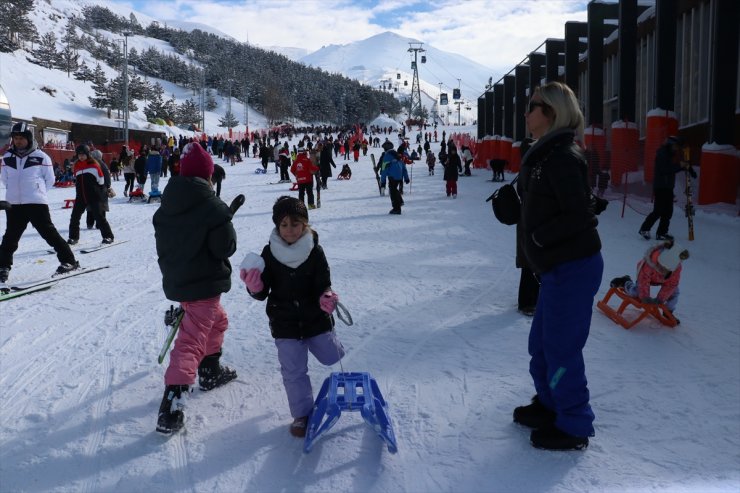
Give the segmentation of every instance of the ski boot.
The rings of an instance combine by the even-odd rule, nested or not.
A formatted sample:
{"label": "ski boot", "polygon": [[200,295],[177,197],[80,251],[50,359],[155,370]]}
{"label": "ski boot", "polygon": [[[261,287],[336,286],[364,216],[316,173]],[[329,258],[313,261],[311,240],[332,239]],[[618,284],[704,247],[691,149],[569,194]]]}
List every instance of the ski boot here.
{"label": "ski boot", "polygon": [[199,381],[199,386],[201,390],[208,391],[221,386],[237,378],[237,372],[231,369],[227,366],[225,367],[221,366],[219,361],[222,354],[220,350],[219,352],[205,356],[201,362],[198,369]]}
{"label": "ski boot", "polygon": [[164,395],[159,410],[156,431],[160,433],[168,435],[181,429],[184,425],[184,418],[185,398],[190,390],[189,385],[169,385],[165,388]]}
{"label": "ski boot", "polygon": [[9,276],[10,268],[8,267],[2,267],[4,268],[0,268],[0,283],[4,283],[7,282]]}

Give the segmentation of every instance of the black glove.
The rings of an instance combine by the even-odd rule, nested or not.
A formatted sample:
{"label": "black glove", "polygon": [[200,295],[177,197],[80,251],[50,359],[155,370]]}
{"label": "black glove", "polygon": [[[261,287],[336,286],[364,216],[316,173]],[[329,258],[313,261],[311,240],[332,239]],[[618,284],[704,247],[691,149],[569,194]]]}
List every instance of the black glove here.
{"label": "black glove", "polygon": [[409,184],[410,182],[411,181],[407,179],[403,181],[406,183],[404,184]]}
{"label": "black glove", "polygon": [[234,198],[229,207],[233,215],[234,214],[235,214],[238,209],[245,203],[245,197],[243,194],[239,194],[238,196]]}
{"label": "black glove", "polygon": [[9,202],[5,201],[0,201],[0,210],[7,210],[11,208],[11,204]]}

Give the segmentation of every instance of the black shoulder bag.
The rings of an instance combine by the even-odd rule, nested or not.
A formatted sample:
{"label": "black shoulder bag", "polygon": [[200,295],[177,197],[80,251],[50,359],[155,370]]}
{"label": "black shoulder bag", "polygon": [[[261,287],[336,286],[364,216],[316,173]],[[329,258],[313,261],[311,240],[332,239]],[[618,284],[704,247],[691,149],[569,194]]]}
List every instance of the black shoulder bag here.
{"label": "black shoulder bag", "polygon": [[491,201],[493,212],[498,221],[506,225],[513,225],[519,223],[520,215],[521,202],[515,186],[519,176],[518,175],[508,184],[504,185],[495,191],[491,196],[486,199],[486,202]]}

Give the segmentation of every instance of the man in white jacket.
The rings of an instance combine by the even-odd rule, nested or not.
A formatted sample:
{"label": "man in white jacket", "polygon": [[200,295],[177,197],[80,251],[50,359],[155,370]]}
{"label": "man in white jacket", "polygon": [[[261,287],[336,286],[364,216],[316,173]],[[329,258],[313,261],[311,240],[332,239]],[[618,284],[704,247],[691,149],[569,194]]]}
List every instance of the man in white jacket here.
{"label": "man in white jacket", "polygon": [[58,232],[51,220],[48,204],[47,191],[55,182],[52,162],[48,155],[37,148],[34,142],[33,133],[26,123],[21,122],[14,125],[11,132],[12,145],[3,156],[0,171],[0,183],[6,190],[6,200],[11,206],[5,211],[7,220],[6,230],[0,245],[0,282],[6,282],[13,263],[13,254],[17,250],[19,241],[29,222],[37,230],[39,234],[56,252],[60,265],[55,274],[62,274],[80,267],[70,247]]}

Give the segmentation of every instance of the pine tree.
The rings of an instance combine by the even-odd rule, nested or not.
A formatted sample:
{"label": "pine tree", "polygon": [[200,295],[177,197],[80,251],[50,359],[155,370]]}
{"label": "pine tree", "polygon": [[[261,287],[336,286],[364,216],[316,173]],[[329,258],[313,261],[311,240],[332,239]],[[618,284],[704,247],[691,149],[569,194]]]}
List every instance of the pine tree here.
{"label": "pine tree", "polygon": [[164,114],[164,105],[163,96],[164,90],[158,81],[152,87],[148,102],[143,111],[148,120],[152,121],[158,118],[163,118]]}
{"label": "pine tree", "polygon": [[10,52],[22,47],[23,43],[27,41],[33,43],[39,40],[38,33],[34,24],[28,17],[28,13],[33,11],[34,7],[34,0],[2,0],[0,3],[0,19],[2,19],[2,32],[0,35],[0,52]]}
{"label": "pine tree", "polygon": [[41,37],[41,40],[37,48],[31,52],[31,57],[26,57],[28,61],[48,69],[54,68],[58,57],[58,53],[56,49],[56,35],[52,32],[48,32]]}
{"label": "pine tree", "polygon": [[212,111],[218,107],[218,105],[211,89],[206,89],[205,105],[205,109],[208,111]]}
{"label": "pine tree", "polygon": [[191,99],[186,99],[182,104],[178,106],[177,113],[176,121],[179,123],[190,124],[197,124],[200,119],[200,110],[197,104]]}
{"label": "pine tree", "polygon": [[239,125],[239,121],[235,118],[232,112],[228,110],[223,118],[220,117],[218,127],[225,127],[229,129],[233,128]]}
{"label": "pine tree", "polygon": [[176,120],[177,112],[177,105],[174,93],[172,94],[170,99],[165,102],[163,106],[163,113],[162,117],[167,121],[172,121]]}
{"label": "pine tree", "polygon": [[90,81],[94,79],[94,75],[92,70],[88,67],[84,60],[78,65],[76,70],[73,75],[76,80],[86,81]]}
{"label": "pine tree", "polygon": [[70,77],[70,73],[76,71],[79,66],[79,56],[69,44],[63,47],[63,49],[60,53],[56,63],[56,67],[66,72],[68,77]]}
{"label": "pine tree", "polygon": [[104,72],[98,63],[93,73],[93,77],[92,79],[93,85],[92,87],[95,93],[95,97],[88,97],[92,107],[97,108],[111,108],[111,99],[108,93],[108,82]]}

